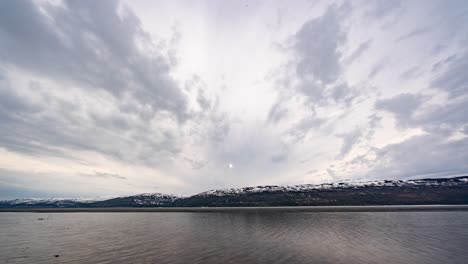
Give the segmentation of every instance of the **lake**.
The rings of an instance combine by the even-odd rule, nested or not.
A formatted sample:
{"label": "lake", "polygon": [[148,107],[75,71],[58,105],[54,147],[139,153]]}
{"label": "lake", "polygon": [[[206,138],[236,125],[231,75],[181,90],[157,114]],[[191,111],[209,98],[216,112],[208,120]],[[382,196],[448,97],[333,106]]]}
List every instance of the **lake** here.
{"label": "lake", "polygon": [[468,211],[410,211],[372,212],[352,211],[334,212],[260,211],[224,211],[218,212],[89,212],[61,213],[0,212],[0,263],[7,263],[349,263],[465,263],[468,258]]}

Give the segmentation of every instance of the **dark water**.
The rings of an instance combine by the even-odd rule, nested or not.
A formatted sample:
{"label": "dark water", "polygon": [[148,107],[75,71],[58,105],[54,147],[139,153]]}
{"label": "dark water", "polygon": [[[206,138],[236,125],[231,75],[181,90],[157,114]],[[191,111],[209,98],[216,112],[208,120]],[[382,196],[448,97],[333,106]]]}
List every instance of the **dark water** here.
{"label": "dark water", "polygon": [[19,213],[0,213],[0,263],[7,263],[468,263],[468,212],[433,212],[237,212],[203,213]]}

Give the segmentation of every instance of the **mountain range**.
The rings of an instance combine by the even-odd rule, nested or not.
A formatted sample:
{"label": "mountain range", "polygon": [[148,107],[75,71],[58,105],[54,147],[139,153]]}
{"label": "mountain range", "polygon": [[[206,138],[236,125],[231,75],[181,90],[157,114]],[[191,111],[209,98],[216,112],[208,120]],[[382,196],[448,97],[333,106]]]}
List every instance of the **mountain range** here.
{"label": "mountain range", "polygon": [[17,199],[0,201],[0,208],[95,208],[118,207],[223,207],[278,206],[332,206],[355,205],[417,205],[440,204],[468,204],[468,176],[447,178],[437,178],[410,180],[389,180],[358,182],[342,182],[322,184],[311,184],[280,186],[274,185],[212,190],[189,196],[183,196],[155,193],[112,198],[84,199],[53,198],[49,199]]}

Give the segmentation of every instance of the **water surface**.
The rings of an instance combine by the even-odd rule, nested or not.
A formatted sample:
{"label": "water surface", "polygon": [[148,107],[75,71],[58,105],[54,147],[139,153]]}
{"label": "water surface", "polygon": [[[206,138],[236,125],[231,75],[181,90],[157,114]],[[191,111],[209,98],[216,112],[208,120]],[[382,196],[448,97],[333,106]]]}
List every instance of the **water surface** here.
{"label": "water surface", "polygon": [[468,258],[468,211],[338,212],[234,211],[236,212],[170,212],[126,212],[28,213],[0,212],[0,262],[5,263],[465,263]]}

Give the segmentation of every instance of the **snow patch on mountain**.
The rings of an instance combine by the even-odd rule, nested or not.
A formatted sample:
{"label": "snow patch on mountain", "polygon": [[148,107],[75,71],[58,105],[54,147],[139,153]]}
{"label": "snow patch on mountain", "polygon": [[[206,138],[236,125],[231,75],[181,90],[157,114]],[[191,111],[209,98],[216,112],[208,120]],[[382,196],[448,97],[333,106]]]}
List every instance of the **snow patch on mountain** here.
{"label": "snow patch on mountain", "polygon": [[289,185],[283,186],[273,185],[250,187],[222,189],[215,189],[197,194],[196,196],[220,196],[268,192],[284,192],[288,191],[293,192],[299,192],[311,190],[341,189],[371,187],[383,187],[420,186],[444,186],[453,185],[460,183],[468,182],[468,176],[461,176],[463,177],[430,179],[406,180],[379,180],[369,181],[347,182],[342,182],[318,184]]}
{"label": "snow patch on mountain", "polygon": [[32,198],[16,199],[1,201],[3,202],[7,202],[13,205],[18,205],[22,204],[26,205],[45,204],[60,204],[83,203],[91,203],[99,201],[102,201],[110,199],[115,198],[115,196],[103,196],[101,197],[97,197],[91,198],[87,197],[71,198]]}

